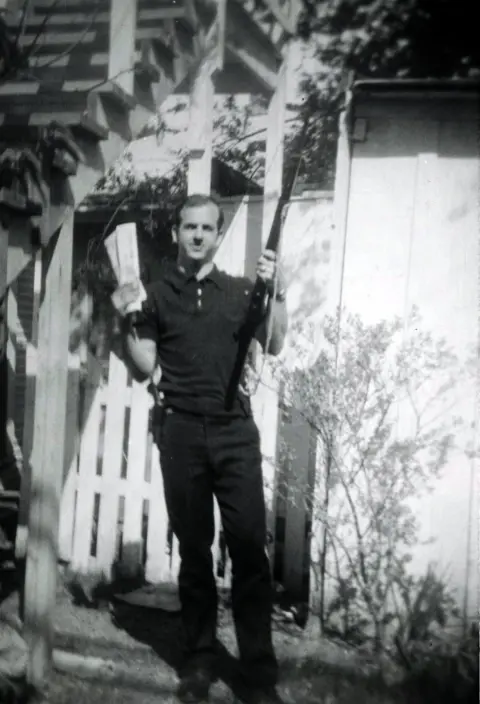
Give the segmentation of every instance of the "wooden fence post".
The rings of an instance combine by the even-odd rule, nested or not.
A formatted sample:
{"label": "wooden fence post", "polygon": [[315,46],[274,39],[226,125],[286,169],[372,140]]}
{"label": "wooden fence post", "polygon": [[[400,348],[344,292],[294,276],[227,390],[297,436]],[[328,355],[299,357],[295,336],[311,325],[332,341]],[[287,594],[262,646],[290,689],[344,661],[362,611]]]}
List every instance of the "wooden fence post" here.
{"label": "wooden fence post", "polygon": [[30,461],[32,475],[29,510],[27,554],[24,593],[24,615],[25,635],[30,651],[28,673],[29,683],[40,688],[44,685],[51,663],[53,644],[53,613],[56,601],[59,512],[63,473],[64,444],[68,366],[68,351],[73,235],[73,211],[66,217],[63,225],[43,252],[42,295],[39,311],[38,332],[38,355],[32,451]]}

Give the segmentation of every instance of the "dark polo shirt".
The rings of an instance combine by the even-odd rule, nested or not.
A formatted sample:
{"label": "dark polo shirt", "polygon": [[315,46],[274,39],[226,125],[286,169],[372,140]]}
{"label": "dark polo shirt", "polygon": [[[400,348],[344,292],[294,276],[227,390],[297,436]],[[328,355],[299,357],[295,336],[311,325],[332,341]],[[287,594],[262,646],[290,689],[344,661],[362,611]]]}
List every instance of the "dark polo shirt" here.
{"label": "dark polo shirt", "polygon": [[[160,278],[147,287],[147,299],[144,303],[142,313],[137,315],[135,323],[137,334],[140,338],[147,338],[156,342],[162,374],[159,390],[163,392],[166,404],[176,409],[208,416],[225,416],[225,395],[237,355],[239,335],[247,313],[253,284],[247,277],[233,277],[214,267],[210,274],[200,281],[187,276],[171,263],[164,265]],[[244,391],[239,390],[234,407],[229,415],[250,414],[250,400]]]}

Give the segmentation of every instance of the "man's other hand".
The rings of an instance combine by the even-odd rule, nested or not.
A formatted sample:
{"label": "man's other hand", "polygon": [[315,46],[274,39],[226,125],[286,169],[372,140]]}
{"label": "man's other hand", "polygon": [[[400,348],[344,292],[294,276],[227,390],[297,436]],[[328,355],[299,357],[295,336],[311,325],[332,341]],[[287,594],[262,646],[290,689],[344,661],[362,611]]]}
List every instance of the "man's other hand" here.
{"label": "man's other hand", "polygon": [[134,280],[123,284],[118,287],[117,288],[112,295],[111,299],[115,309],[121,317],[125,317],[135,302],[139,300],[142,290],[142,283],[138,280]]}

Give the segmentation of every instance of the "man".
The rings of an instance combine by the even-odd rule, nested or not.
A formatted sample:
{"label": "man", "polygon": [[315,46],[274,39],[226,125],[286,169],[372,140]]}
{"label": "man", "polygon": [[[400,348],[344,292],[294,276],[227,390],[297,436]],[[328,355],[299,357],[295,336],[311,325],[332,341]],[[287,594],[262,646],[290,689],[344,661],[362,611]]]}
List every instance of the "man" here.
{"label": "man", "polygon": [[[199,702],[207,699],[212,673],[216,635],[217,597],[211,550],[214,537],[213,496],[217,497],[232,566],[232,606],[242,667],[250,701],[262,704],[279,700],[276,692],[277,666],[271,635],[272,588],[269,562],[266,551],[266,523],[259,433],[251,413],[249,397],[242,385],[230,410],[226,410],[225,397],[237,353],[242,324],[246,316],[253,285],[246,277],[233,277],[218,270],[212,261],[223,239],[223,213],[214,199],[199,194],[188,197],[178,212],[173,234],[178,247],[177,261],[164,266],[160,279],[149,287],[142,313],[125,319],[125,339],[127,353],[137,373],[145,377],[151,376],[159,361],[162,373],[159,389],[164,398],[163,418],[158,436],[166,504],[170,522],[179,542],[180,557],[179,590],[186,641],[186,665],[177,694],[183,702]],[[258,261],[257,274],[265,283],[270,294],[263,318],[256,331],[256,338],[264,347],[269,336],[269,354],[277,355],[281,351],[287,327],[283,278],[277,271],[274,252],[265,251]],[[118,291],[125,305],[116,307],[122,315],[139,290],[135,282]],[[274,289],[278,292],[272,301]]]}

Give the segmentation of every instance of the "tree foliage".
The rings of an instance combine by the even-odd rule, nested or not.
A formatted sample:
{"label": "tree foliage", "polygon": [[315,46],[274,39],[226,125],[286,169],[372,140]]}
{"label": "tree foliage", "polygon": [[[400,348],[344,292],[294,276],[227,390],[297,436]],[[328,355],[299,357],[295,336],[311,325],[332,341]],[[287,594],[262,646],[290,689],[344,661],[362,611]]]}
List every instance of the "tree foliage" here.
{"label": "tree foliage", "polygon": [[431,78],[451,78],[471,75],[480,68],[480,51],[476,29],[476,5],[468,0],[329,0],[317,3],[304,0],[304,12],[299,23],[299,35],[313,39],[317,56],[325,65],[326,70],[353,70],[361,76],[384,78],[402,77]]}
{"label": "tree foliage", "polygon": [[[336,596],[322,614],[325,623],[332,619],[345,638],[354,639],[370,635],[379,648],[385,641],[386,633],[403,629],[401,600],[419,585],[409,573],[412,550],[418,543],[420,529],[413,503],[434,485],[452,452],[466,450],[457,446],[458,431],[463,422],[454,412],[458,385],[468,372],[443,340],[438,340],[424,330],[420,317],[414,312],[406,329],[400,319],[368,326],[357,316],[345,316],[340,327],[338,320],[330,319],[325,322],[323,348],[315,364],[309,367],[303,365],[301,348],[296,355],[297,367],[293,369],[280,362],[275,370],[282,384],[287,401],[315,431],[319,440],[319,465],[312,512],[319,531],[312,536],[318,547],[315,568],[318,579],[317,589],[322,589],[326,579],[336,584]],[[451,608],[447,598],[441,598],[442,608]],[[283,452],[296,453],[292,447]]]}
{"label": "tree foliage", "polygon": [[307,180],[331,187],[333,183],[333,169],[337,131],[336,117],[343,101],[345,75],[352,71],[357,78],[453,78],[478,77],[480,72],[480,44],[478,40],[476,3],[469,0],[322,0],[303,0],[303,11],[299,19],[298,34],[304,41],[309,54],[314,57],[316,66],[302,75],[300,89],[303,96],[316,93],[331,117],[321,120],[317,129],[311,135],[305,167]]}

